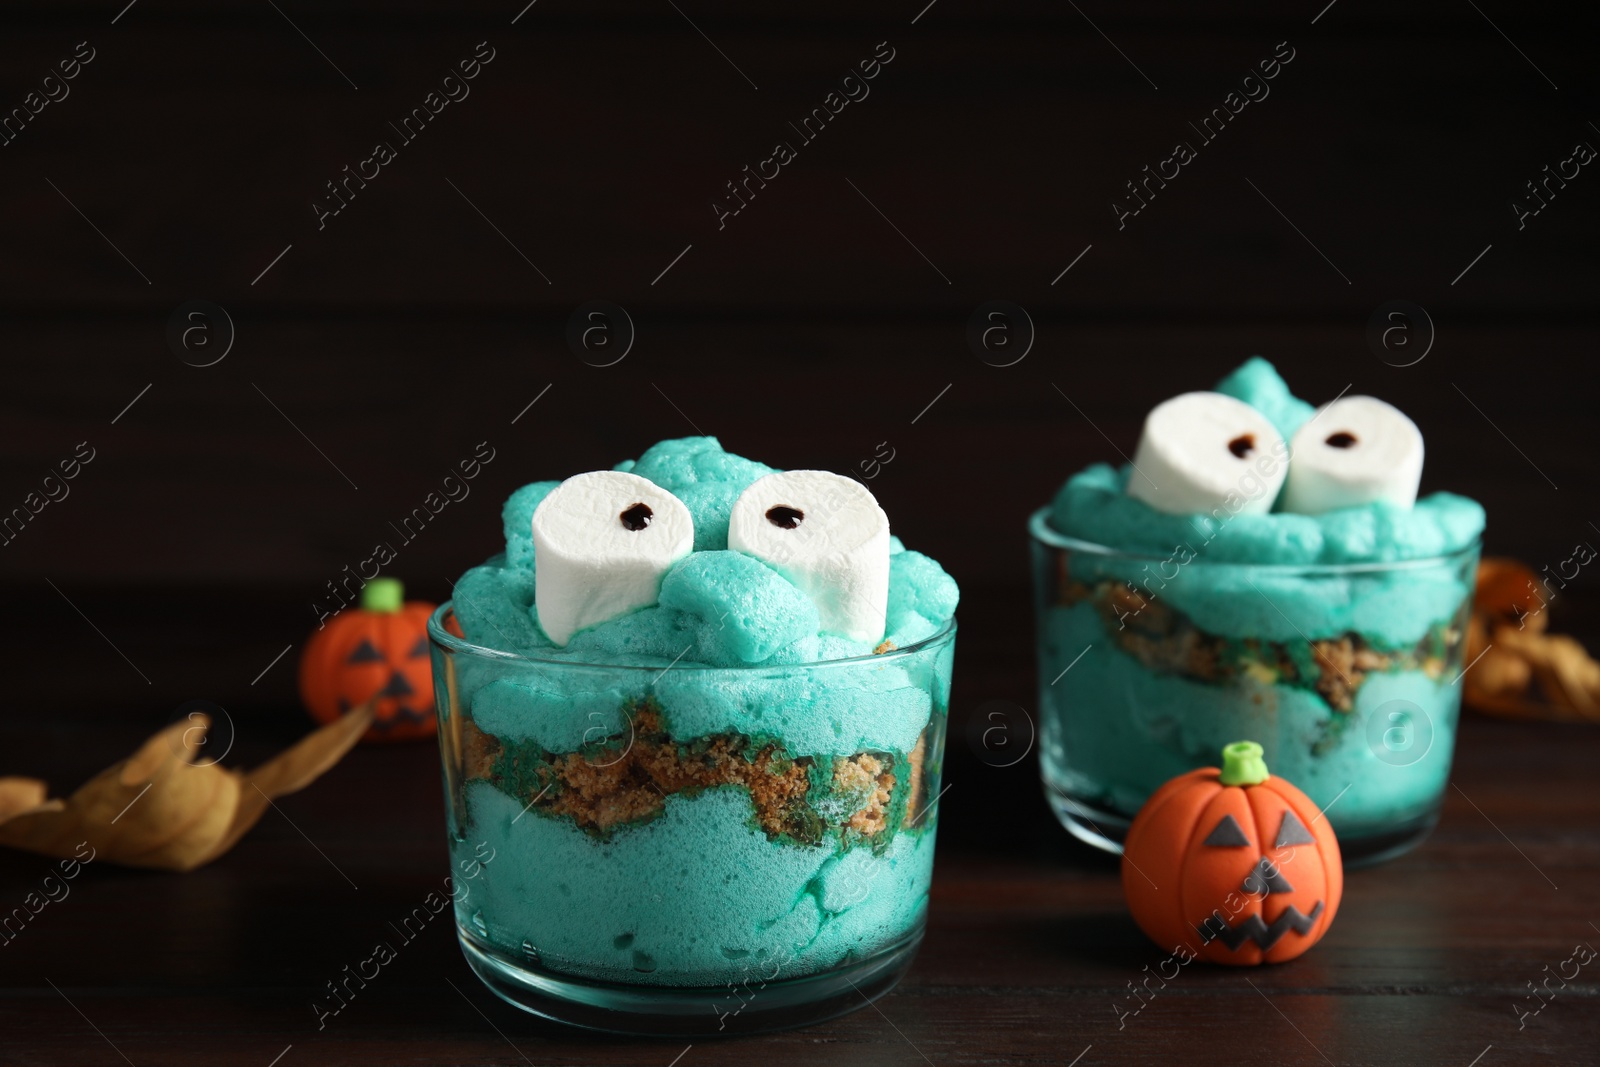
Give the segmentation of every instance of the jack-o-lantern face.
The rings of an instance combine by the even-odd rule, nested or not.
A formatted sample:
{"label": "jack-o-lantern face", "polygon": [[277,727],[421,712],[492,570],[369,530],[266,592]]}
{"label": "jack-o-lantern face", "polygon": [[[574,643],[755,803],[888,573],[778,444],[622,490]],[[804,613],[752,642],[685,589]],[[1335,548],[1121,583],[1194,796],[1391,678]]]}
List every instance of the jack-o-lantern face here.
{"label": "jack-o-lantern face", "polygon": [[1312,801],[1285,780],[1267,775],[1259,746],[1244,742],[1225,749],[1225,767],[1200,769],[1166,783],[1146,804],[1130,828],[1125,847],[1123,886],[1136,921],[1165,950],[1181,947],[1211,962],[1246,965],[1291,960],[1318,941],[1334,917],[1342,891],[1342,869],[1336,838]]}
{"label": "jack-o-lantern face", "polygon": [[[382,681],[373,694],[379,699],[376,708],[376,724],[418,723],[432,720],[431,672],[428,668],[429,647],[427,636],[420,637],[400,656],[384,651],[371,636],[362,637],[344,661],[345,668],[340,674],[338,704],[341,714],[357,705],[357,694],[373,691],[373,683]],[[420,684],[423,707],[416,707]],[[419,679],[414,673],[420,668],[423,676]]]}
{"label": "jack-o-lantern face", "polygon": [[426,623],[435,607],[421,602],[402,603],[398,582],[387,588],[379,583],[393,580],[376,579],[363,589],[362,606],[345,610],[310,639],[301,662],[300,683],[302,697],[314,718],[326,723],[361,703],[374,700],[374,722],[364,740],[396,740],[429,736],[435,731],[434,698]]}

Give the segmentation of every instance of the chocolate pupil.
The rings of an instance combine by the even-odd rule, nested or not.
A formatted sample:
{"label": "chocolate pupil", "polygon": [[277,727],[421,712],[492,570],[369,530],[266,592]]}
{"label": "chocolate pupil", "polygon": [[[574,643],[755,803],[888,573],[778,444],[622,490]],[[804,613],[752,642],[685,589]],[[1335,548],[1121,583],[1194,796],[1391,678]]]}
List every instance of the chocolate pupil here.
{"label": "chocolate pupil", "polygon": [[636,532],[645,529],[653,519],[653,510],[643,502],[632,505],[620,513],[620,520],[626,529]]}
{"label": "chocolate pupil", "polygon": [[1228,449],[1236,458],[1245,459],[1255,448],[1255,442],[1252,434],[1243,434],[1228,442]]}
{"label": "chocolate pupil", "polygon": [[766,517],[771,524],[783,529],[796,529],[804,519],[804,514],[801,510],[782,505],[771,507],[766,513]]}
{"label": "chocolate pupil", "polygon": [[1342,449],[1346,449],[1351,447],[1357,443],[1357,438],[1353,435],[1344,431],[1340,431],[1331,435],[1327,438],[1325,443],[1329,446]]}

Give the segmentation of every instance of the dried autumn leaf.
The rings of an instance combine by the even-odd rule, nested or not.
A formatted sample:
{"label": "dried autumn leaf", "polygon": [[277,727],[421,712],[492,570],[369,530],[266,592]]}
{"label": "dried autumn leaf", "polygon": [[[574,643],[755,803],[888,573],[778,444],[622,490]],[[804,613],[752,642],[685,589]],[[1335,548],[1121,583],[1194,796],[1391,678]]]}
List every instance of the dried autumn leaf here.
{"label": "dried autumn leaf", "polygon": [[1482,650],[1476,659],[1474,668],[1466,674],[1467,683],[1466,687],[1473,696],[1514,696],[1525,691],[1532,677],[1532,668],[1526,659],[1512,650],[1501,647],[1490,647]]}
{"label": "dried autumn leaf", "polygon": [[248,774],[191,760],[203,744],[210,719],[197,714],[152,736],[133,756],[101,772],[66,799],[48,800],[45,782],[26,778],[0,778],[0,844],[60,858],[72,858],[83,841],[94,848],[96,857],[124,865],[187,871],[218,858],[258,821],[271,799],[303,789],[342,758],[370,725],[373,711],[370,703],[317,730]]}
{"label": "dried autumn leaf", "polygon": [[1468,628],[1469,667],[1464,680],[1464,699],[1475,708],[1493,714],[1524,718],[1600,720],[1600,664],[1572,637],[1547,633],[1548,615],[1533,570],[1514,560],[1488,557],[1480,564],[1473,615]]}
{"label": "dried autumn leaf", "polygon": [[1600,665],[1591,659],[1576,640],[1564,635],[1543,636],[1541,656],[1532,663],[1540,688],[1553,704],[1589,717],[1600,715]]}

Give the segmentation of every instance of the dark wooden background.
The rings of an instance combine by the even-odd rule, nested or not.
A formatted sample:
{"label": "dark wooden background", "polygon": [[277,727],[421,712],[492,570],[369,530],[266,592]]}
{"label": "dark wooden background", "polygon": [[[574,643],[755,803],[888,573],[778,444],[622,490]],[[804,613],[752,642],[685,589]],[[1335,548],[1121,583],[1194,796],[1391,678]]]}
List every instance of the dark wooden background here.
{"label": "dark wooden background", "polygon": [[[1250,353],[1266,354],[1313,401],[1352,387],[1401,405],[1429,440],[1424,487],[1469,493],[1490,508],[1489,549],[1553,567],[1596,532],[1594,441],[1598,177],[1589,165],[1519,231],[1510,202],[1581,140],[1599,147],[1592,10],[1494,2],[1183,5],[735,3],[423,3],[20,2],[0,13],[0,109],[11,109],[83,40],[97,56],[0,154],[0,513],[17,506],[83,440],[97,458],[0,553],[8,616],[0,773],[44,774],[63,790],[131,749],[189,699],[227,707],[248,763],[299,733],[292,667],[321,592],[486,439],[497,457],[391,568],[419,597],[444,598],[450,578],[497,549],[500,500],[520,483],[611,465],[662,437],[703,431],[774,465],[855,469],[886,441],[896,457],[871,484],[907,543],[939,558],[964,586],[956,723],[987,698],[1033,706],[1024,520],[1072,470],[1133,448],[1142,414],[1167,395],[1208,385]],[[681,1062],[1044,1063],[1137,1061],[1402,1062],[1581,1062],[1600,1040],[1588,971],[1520,1033],[1511,1006],[1597,922],[1596,730],[1470,721],[1442,831],[1418,854],[1350,879],[1346,909],[1325,945],[1298,964],[1254,975],[1195,972],[1119,1033],[1111,1005],[1156,957],[1121,912],[1113,865],[1065,841],[1039,801],[1032,760],[996,771],[954,742],[930,937],[912,977],[875,1012],[758,1043],[698,1044]],[[353,893],[287,824],[270,819],[221,864],[184,878],[93,869],[0,955],[1,1062],[166,1063],[315,1063],[523,1061],[439,979],[448,974],[532,1061],[668,1063],[681,1047],[572,1038],[500,1008],[472,981],[444,929],[321,1036],[303,1003],[443,870],[438,789],[427,748],[360,754],[284,809],[362,885]],[[708,204],[882,40],[897,52],[870,87],[721,231]],[[485,39],[496,59],[320,232],[310,202]],[[1296,58],[1123,230],[1108,205],[1283,40]],[[599,298],[627,308],[638,339],[620,364],[587,366],[563,340],[572,309]],[[1018,365],[990,367],[967,349],[967,317],[991,298],[1027,308],[1038,340]],[[196,369],[167,346],[168,317],[190,299],[222,305],[237,330],[227,358]],[[1365,341],[1373,310],[1400,298],[1427,308],[1437,339],[1417,365],[1391,367]],[[1558,627],[1600,638],[1587,570],[1552,608]],[[41,859],[0,855],[0,904],[13,907],[46,872]]]}

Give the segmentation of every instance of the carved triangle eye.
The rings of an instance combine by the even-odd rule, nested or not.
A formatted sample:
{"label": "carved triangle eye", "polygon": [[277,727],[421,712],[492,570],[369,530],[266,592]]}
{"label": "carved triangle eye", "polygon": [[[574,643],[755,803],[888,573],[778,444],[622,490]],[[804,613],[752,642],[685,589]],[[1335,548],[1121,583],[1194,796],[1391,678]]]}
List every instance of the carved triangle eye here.
{"label": "carved triangle eye", "polygon": [[384,658],[382,654],[369,639],[363,639],[347,658],[347,663],[382,662]]}
{"label": "carved triangle eye", "polygon": [[1274,848],[1281,848],[1292,845],[1306,845],[1315,843],[1314,837],[1292,810],[1285,809],[1283,819],[1276,837]]}
{"label": "carved triangle eye", "polygon": [[417,640],[408,653],[408,658],[420,658],[428,656],[429,652],[429,643],[428,638],[424,635]]}
{"label": "carved triangle eye", "polygon": [[1207,847],[1244,847],[1251,844],[1233,815],[1227,814],[1213,829],[1202,844]]}

